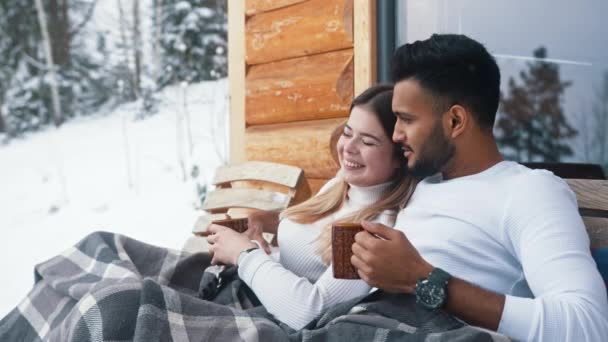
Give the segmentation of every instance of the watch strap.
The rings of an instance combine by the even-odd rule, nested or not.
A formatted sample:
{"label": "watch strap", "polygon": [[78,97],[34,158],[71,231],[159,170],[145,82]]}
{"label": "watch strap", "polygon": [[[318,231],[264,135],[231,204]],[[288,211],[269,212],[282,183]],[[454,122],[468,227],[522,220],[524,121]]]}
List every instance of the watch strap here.
{"label": "watch strap", "polygon": [[449,281],[452,276],[448,273],[440,268],[434,268],[431,272],[428,277],[429,282],[431,282],[435,284],[445,284]]}

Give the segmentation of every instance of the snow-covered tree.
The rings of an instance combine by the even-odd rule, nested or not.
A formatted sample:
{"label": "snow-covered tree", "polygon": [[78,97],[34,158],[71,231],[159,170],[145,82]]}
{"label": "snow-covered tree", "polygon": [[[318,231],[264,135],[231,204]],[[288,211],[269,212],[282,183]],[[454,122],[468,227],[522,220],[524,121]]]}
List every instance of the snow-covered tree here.
{"label": "snow-covered tree", "polygon": [[161,85],[165,85],[182,81],[193,82],[216,79],[227,76],[227,1],[223,0],[163,0],[162,5],[162,27],[161,31],[162,61],[163,70],[160,81]]}
{"label": "snow-covered tree", "polygon": [[[99,30],[90,23],[98,3],[107,4],[108,0],[42,0],[42,4],[46,19],[51,58],[46,55],[34,0],[1,0],[0,5],[0,107],[0,132],[13,136],[78,116],[97,112],[101,105],[141,99],[142,103],[136,118],[143,118],[155,112],[157,91],[166,85],[184,82],[188,84],[225,77],[227,72],[227,0],[113,0],[117,17],[120,11],[120,18],[111,30]],[[61,120],[53,119],[51,83],[53,72],[56,80]],[[45,64],[52,58],[53,66]],[[119,91],[118,82],[124,85]]]}
{"label": "snow-covered tree", "polygon": [[15,86],[27,87],[25,80],[29,75],[37,73],[36,62],[31,56],[36,56],[39,38],[37,19],[33,1],[5,0],[0,2],[0,32],[2,32],[2,39],[0,39],[0,106],[3,116],[3,129],[13,136],[20,129],[14,125],[15,117],[21,115],[20,111],[13,114],[11,110],[11,97],[8,91],[16,92]]}
{"label": "snow-covered tree", "polygon": [[56,71],[56,77],[60,102],[62,120],[79,115],[91,113],[100,105],[110,98],[115,85],[112,69],[107,65],[104,55],[103,44],[96,44],[95,39],[91,40],[92,33],[87,26],[97,0],[57,0],[43,1],[50,41],[52,48],[53,69],[46,65],[41,32],[34,0],[3,0],[0,4],[0,31],[4,32],[0,44],[0,56],[3,62],[0,66],[0,105],[3,114],[5,129],[12,135],[18,135],[26,131],[35,130],[52,122],[52,100],[50,88],[50,70]]}

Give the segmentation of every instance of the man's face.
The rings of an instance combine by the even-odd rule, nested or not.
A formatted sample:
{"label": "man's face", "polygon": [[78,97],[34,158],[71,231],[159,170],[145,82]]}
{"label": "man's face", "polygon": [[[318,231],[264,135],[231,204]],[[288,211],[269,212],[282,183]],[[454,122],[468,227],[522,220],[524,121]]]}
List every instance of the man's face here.
{"label": "man's face", "polygon": [[407,163],[408,171],[411,175],[422,177],[429,176],[441,171],[454,155],[455,148],[453,144],[445,134],[443,127],[442,115],[436,114],[432,95],[420,86],[416,80],[408,79],[399,82],[395,85],[392,106],[393,111],[398,116],[392,140],[402,146]]}

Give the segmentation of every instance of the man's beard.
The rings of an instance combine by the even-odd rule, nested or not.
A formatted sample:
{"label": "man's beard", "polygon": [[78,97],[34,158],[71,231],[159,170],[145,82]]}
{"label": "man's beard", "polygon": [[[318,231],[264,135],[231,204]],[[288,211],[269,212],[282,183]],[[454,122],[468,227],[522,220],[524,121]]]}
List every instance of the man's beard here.
{"label": "man's beard", "polygon": [[440,172],[445,165],[451,160],[455,153],[455,146],[446,138],[441,124],[441,120],[438,121],[430,135],[416,154],[418,158],[413,166],[408,168],[408,173],[415,177],[422,178],[430,176]]}

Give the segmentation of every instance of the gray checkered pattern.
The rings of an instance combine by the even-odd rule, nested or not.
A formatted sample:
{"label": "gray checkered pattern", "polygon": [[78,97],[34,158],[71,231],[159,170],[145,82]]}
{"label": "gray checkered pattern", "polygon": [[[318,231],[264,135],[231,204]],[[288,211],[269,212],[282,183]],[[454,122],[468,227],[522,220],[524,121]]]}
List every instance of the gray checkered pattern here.
{"label": "gray checkered pattern", "polygon": [[295,331],[274,319],[259,303],[252,291],[240,281],[234,267],[220,273],[222,287],[218,287],[217,270],[205,272],[210,263],[210,257],[207,253],[184,254],[146,244],[120,235],[98,232],[88,236],[71,249],[35,267],[35,285],[26,298],[0,322],[0,341],[182,341],[186,342],[203,341],[385,341],[505,341],[505,337],[468,326],[442,312],[428,312],[417,307],[410,296],[385,294],[380,292],[336,306],[311,323],[303,330]]}

